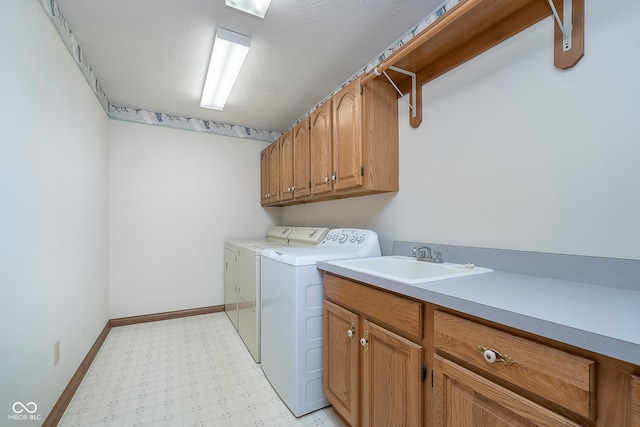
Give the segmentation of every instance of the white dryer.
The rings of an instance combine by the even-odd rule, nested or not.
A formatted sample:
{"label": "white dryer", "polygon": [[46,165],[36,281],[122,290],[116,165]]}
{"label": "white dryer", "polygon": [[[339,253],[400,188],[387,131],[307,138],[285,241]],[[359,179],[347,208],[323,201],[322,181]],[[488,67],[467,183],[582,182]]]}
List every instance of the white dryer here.
{"label": "white dryer", "polygon": [[225,242],[225,272],[224,276],[225,290],[225,311],[256,362],[260,363],[261,359],[260,350],[261,325],[260,318],[260,253],[267,248],[279,248],[293,246],[315,245],[322,241],[330,229],[321,227],[296,227],[274,226],[269,228],[264,239],[232,241]]}
{"label": "white dryer", "polygon": [[293,247],[265,249],[262,253],[261,266],[261,366],[266,376],[278,394],[294,415],[298,417],[329,405],[323,394],[322,380],[323,340],[322,313],[323,297],[322,274],[316,267],[316,262],[348,258],[381,256],[377,234],[371,230],[351,229],[332,229],[318,246],[310,247]]}

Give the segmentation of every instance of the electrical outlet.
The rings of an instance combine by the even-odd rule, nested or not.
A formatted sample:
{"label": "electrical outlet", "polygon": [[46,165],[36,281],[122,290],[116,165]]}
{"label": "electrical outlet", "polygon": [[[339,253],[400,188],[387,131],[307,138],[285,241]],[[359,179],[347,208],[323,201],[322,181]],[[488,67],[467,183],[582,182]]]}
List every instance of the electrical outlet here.
{"label": "electrical outlet", "polygon": [[53,366],[55,367],[58,363],[60,359],[60,341],[58,341],[54,344],[53,353]]}

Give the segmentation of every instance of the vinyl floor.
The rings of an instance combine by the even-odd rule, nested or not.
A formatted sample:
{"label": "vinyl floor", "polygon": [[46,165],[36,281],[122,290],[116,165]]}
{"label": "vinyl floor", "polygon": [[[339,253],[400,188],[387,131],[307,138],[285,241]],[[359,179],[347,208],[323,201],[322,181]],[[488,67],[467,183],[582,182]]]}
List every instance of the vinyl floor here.
{"label": "vinyl floor", "polygon": [[330,406],[297,419],[280,399],[244,345],[225,313],[216,313],[112,328],[64,414],[59,425],[64,427],[81,426],[239,426],[345,426]]}

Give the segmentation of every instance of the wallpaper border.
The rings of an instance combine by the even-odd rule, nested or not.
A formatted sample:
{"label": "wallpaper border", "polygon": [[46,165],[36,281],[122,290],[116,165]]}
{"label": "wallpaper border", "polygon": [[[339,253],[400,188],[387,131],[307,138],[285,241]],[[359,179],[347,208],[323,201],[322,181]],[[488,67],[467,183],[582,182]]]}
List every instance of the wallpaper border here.
{"label": "wallpaper border", "polygon": [[[282,133],[266,130],[261,130],[230,124],[221,123],[195,118],[150,111],[130,106],[115,105],[110,103],[89,63],[86,59],[72,32],[54,0],[38,0],[56,29],[66,47],[78,66],[106,113],[110,119],[212,134],[270,142],[277,139]],[[374,69],[379,64],[423,30],[462,0],[447,0],[439,7],[397,41],[386,49],[362,69],[299,118],[291,127],[296,124],[360,75]]]}

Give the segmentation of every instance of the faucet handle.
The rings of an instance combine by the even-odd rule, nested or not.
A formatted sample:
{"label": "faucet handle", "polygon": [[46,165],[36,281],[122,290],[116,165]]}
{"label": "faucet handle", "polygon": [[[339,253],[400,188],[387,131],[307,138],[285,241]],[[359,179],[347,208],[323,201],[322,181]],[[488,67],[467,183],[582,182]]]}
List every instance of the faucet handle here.
{"label": "faucet handle", "polygon": [[443,261],[442,256],[442,252],[439,250],[435,250],[434,253],[433,257],[437,262],[441,262]]}
{"label": "faucet handle", "polygon": [[431,256],[431,249],[429,246],[425,245],[418,245],[413,248],[412,254],[417,258],[423,258],[421,259],[430,258]]}

